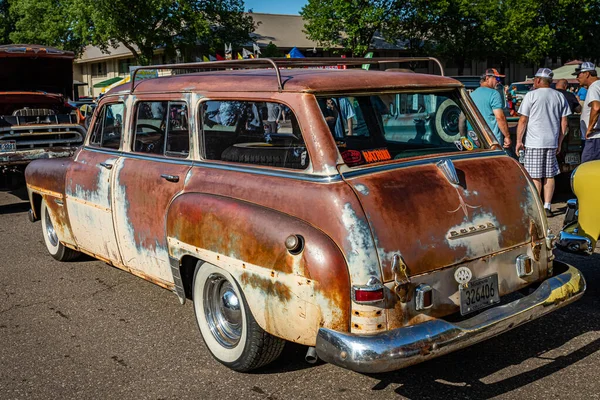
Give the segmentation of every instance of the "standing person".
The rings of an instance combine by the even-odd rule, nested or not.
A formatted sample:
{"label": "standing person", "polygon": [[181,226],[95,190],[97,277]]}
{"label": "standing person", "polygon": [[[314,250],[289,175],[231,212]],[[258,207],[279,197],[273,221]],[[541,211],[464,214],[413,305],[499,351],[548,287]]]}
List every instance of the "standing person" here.
{"label": "standing person", "polygon": [[[554,72],[547,68],[540,68],[534,76],[534,90],[529,92],[524,97],[519,112],[521,116],[518,122],[516,152],[525,148],[525,161],[524,165],[533,180],[540,197],[543,189],[544,208],[547,217],[552,216],[551,203],[555,186],[555,181],[554,177],[560,173],[556,155],[558,154],[567,131],[567,116],[571,114],[566,98],[559,92],[550,88]],[[522,143],[526,129],[527,131],[526,146]]]}
{"label": "standing person", "polygon": [[571,113],[580,113],[582,108],[576,96],[571,92],[567,90],[568,85],[568,81],[565,79],[561,79],[557,81],[555,88],[564,95],[570,107]]}
{"label": "standing person", "polygon": [[[582,86],[581,85],[579,89],[577,92],[577,99],[578,97],[579,101],[584,102],[586,98],[587,92],[587,91],[586,87]],[[575,73],[576,75],[577,73],[577,68]]]}
{"label": "standing person", "polygon": [[480,87],[475,90],[471,93],[471,97],[480,112],[493,132],[496,139],[505,149],[510,149],[511,141],[507,122],[503,110],[503,103],[501,95],[495,88],[500,83],[501,79],[505,75],[500,75],[496,69],[491,68],[486,70],[484,74],[480,77]]}
{"label": "standing person", "polygon": [[600,125],[599,121],[600,109],[600,85],[594,63],[588,62],[584,62],[576,69],[574,74],[582,87],[587,87],[587,94],[584,101],[580,118],[580,127],[582,138],[584,141],[584,146],[582,154],[582,163],[588,161],[600,159]]}

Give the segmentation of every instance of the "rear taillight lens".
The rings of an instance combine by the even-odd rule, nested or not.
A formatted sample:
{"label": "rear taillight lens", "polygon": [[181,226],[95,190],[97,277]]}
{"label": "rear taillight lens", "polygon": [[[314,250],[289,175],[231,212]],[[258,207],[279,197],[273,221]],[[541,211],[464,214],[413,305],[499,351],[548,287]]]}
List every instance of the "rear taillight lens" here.
{"label": "rear taillight lens", "polygon": [[352,287],[352,294],[353,300],[357,303],[374,303],[382,301],[384,298],[384,287],[377,277],[371,276],[368,281],[366,285],[356,285]]}
{"label": "rear taillight lens", "polygon": [[383,300],[383,289],[370,290],[360,289],[355,289],[355,301],[359,303],[366,303],[375,302]]}

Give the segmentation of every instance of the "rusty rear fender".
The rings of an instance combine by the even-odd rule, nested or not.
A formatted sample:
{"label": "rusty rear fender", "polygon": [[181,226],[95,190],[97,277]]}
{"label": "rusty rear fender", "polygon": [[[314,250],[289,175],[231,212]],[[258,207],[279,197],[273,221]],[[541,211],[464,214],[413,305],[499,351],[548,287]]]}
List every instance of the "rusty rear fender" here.
{"label": "rusty rear fender", "polygon": [[[254,204],[220,196],[197,193],[187,193],[179,196],[172,202],[167,215],[167,235],[170,257],[180,261],[187,255],[223,268],[236,279],[242,290],[253,315],[261,327],[271,334],[302,344],[314,345],[319,327],[334,327],[345,332],[349,331],[350,309],[350,280],[347,264],[341,251],[331,238],[308,223],[286,214]],[[300,252],[289,252],[285,245],[286,237],[296,235],[302,238],[304,246]]]}
{"label": "rusty rear fender", "polygon": [[43,198],[46,202],[54,223],[54,227],[61,242],[74,246],[75,244],[67,211],[65,199],[65,193],[66,173],[71,162],[70,158],[57,159],[34,160],[25,168],[25,176],[30,203],[35,218],[39,220],[41,213],[41,207],[42,200]]}

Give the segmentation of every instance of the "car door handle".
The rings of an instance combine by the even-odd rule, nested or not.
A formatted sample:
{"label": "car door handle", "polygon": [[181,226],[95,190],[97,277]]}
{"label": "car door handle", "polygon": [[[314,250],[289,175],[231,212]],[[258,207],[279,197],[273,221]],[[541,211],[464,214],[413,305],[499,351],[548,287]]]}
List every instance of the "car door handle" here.
{"label": "car door handle", "polygon": [[110,170],[111,168],[112,170],[113,165],[108,163],[100,163],[99,165],[105,168]]}
{"label": "car door handle", "polygon": [[161,178],[165,179],[166,180],[172,182],[178,182],[179,180],[179,176],[174,175],[162,174],[161,173]]}

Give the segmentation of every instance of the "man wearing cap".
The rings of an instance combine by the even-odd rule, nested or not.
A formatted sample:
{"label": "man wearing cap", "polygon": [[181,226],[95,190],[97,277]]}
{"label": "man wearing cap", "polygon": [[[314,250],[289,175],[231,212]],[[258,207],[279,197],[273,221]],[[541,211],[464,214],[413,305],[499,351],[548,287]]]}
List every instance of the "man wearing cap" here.
{"label": "man wearing cap", "polygon": [[500,93],[495,88],[500,83],[501,79],[504,75],[499,74],[496,69],[492,68],[486,70],[480,79],[480,87],[475,90],[471,93],[471,97],[480,112],[493,132],[496,139],[504,148],[510,148],[511,141],[507,122],[503,110],[503,101]]}
{"label": "man wearing cap", "polygon": [[584,144],[581,161],[583,162],[600,159],[600,125],[599,121],[600,109],[600,83],[594,63],[588,62],[584,62],[576,69],[574,74],[582,87],[587,87],[588,89],[582,109],[580,120],[580,128],[582,137]]}
{"label": "man wearing cap", "polygon": [[[544,206],[547,216],[551,216],[551,203],[555,186],[554,177],[560,173],[556,156],[560,150],[563,141],[567,132],[567,117],[571,112],[567,101],[561,93],[550,88],[553,76],[553,72],[548,68],[540,68],[534,76],[534,89],[526,94],[519,109],[520,117],[517,129],[517,138],[516,149],[517,153],[525,147],[525,161],[524,166],[533,180],[540,197],[543,191]],[[526,141],[524,146],[523,139],[526,132],[527,134]]]}

